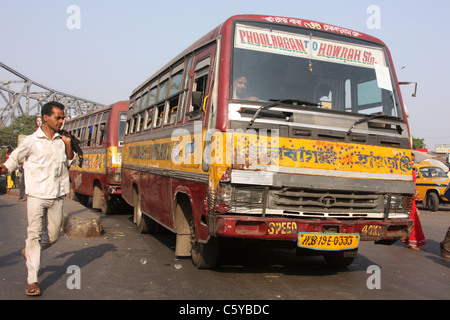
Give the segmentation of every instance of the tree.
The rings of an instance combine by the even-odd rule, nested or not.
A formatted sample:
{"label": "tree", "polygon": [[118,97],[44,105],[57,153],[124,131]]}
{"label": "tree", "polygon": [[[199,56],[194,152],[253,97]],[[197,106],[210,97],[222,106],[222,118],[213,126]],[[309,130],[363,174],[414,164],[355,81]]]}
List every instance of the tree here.
{"label": "tree", "polygon": [[16,118],[12,124],[7,127],[0,127],[0,147],[4,147],[9,146],[16,148],[18,143],[18,135],[29,135],[35,132],[36,128],[35,116],[21,116]]}
{"label": "tree", "polygon": [[424,139],[413,138],[413,149],[425,149],[426,147],[426,143],[425,145]]}

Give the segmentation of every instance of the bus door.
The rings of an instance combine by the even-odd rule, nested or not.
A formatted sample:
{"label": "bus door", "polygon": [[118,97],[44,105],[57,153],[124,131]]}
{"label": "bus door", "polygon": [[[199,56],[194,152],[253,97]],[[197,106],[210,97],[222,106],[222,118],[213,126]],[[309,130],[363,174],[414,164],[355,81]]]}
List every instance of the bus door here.
{"label": "bus door", "polygon": [[[204,211],[204,202],[196,198],[203,192],[197,193],[202,189],[206,190],[207,184],[203,176],[208,176],[207,170],[202,170],[204,160],[203,155],[204,150],[207,146],[205,143],[205,137],[207,130],[213,126],[213,121],[211,121],[212,89],[214,81],[214,62],[216,59],[217,44],[215,42],[207,47],[194,53],[192,69],[190,73],[191,79],[191,88],[190,101],[186,113],[186,123],[190,123],[189,127],[190,137],[188,143],[184,144],[182,148],[186,149],[182,152],[186,158],[181,162],[180,167],[184,170],[191,172],[196,177],[190,190],[194,212],[199,213]],[[207,232],[207,230],[197,230],[201,233]],[[204,186],[200,186],[198,182],[205,183]]]}

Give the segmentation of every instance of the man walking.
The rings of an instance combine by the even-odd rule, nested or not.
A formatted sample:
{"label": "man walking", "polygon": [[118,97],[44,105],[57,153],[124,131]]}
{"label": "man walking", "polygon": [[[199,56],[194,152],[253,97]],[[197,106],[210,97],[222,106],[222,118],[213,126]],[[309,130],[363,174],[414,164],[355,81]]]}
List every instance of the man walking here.
{"label": "man walking", "polygon": [[70,187],[68,169],[75,156],[71,146],[71,139],[58,133],[62,126],[65,117],[63,105],[57,102],[49,102],[42,107],[42,113],[43,126],[23,141],[17,149],[13,151],[9,158],[4,164],[0,164],[0,174],[5,174],[18,168],[22,161],[25,161],[24,168],[27,199],[27,209],[28,223],[26,245],[22,252],[26,260],[28,272],[25,294],[34,296],[41,294],[38,284],[37,275],[40,267],[41,251],[46,249],[53,245],[58,239],[63,219],[63,206],[64,196],[70,192]]}

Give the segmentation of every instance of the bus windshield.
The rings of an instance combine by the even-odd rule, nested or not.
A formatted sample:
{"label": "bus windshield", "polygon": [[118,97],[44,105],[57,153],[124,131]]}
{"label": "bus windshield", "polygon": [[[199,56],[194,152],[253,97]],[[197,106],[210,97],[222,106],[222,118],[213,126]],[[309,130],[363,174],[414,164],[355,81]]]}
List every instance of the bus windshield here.
{"label": "bus windshield", "polygon": [[254,22],[238,22],[235,26],[232,70],[231,99],[235,101],[259,101],[259,103],[273,101],[301,101],[304,105],[322,109],[357,114],[381,114],[404,119],[395,93],[390,69],[384,48],[374,43],[312,30]]}

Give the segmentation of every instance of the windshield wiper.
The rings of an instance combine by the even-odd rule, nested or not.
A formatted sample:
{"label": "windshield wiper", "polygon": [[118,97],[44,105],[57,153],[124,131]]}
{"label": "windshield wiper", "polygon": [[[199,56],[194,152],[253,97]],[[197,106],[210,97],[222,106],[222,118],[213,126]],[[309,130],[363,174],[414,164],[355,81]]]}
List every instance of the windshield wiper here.
{"label": "windshield wiper", "polygon": [[348,137],[352,132],[356,125],[363,123],[368,122],[376,118],[386,117],[384,116],[386,115],[382,112],[378,112],[378,113],[368,115],[365,117],[356,121],[348,131],[347,134]]}
{"label": "windshield wiper", "polygon": [[250,127],[252,125],[259,114],[262,110],[269,109],[278,106],[282,104],[289,104],[299,106],[307,106],[318,107],[322,105],[320,104],[314,103],[312,102],[304,101],[297,99],[276,99],[278,100],[270,99],[271,103],[263,105],[258,109],[249,123]]}

